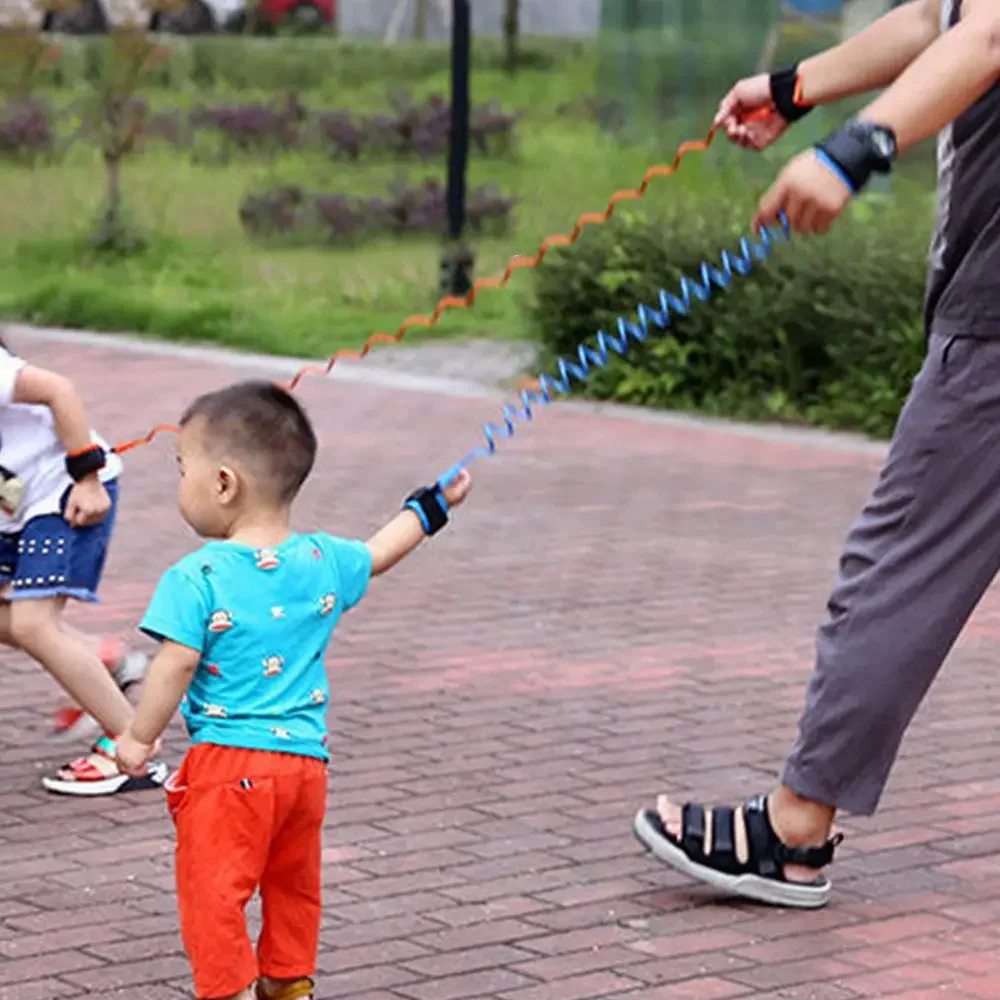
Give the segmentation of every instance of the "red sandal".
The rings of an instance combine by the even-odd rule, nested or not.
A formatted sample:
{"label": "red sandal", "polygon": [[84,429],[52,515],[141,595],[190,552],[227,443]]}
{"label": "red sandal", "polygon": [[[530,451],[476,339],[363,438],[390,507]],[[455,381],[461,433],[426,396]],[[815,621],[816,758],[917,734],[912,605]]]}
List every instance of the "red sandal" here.
{"label": "red sandal", "polygon": [[109,796],[125,792],[157,789],[163,786],[169,774],[165,762],[150,762],[146,776],[137,778],[120,771],[116,762],[114,740],[103,735],[94,745],[89,756],[71,761],[54,776],[42,778],[43,787],[51,793],[70,796],[91,797]]}

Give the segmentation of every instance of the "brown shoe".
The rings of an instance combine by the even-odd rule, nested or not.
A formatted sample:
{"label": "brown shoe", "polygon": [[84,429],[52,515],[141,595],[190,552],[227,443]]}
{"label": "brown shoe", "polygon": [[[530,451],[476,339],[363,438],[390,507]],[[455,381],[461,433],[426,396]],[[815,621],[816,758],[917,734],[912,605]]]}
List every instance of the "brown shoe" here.
{"label": "brown shoe", "polygon": [[256,989],[258,1000],[315,1000],[315,982],[310,978],[303,978],[287,984],[275,991],[267,991],[262,983],[258,983]]}

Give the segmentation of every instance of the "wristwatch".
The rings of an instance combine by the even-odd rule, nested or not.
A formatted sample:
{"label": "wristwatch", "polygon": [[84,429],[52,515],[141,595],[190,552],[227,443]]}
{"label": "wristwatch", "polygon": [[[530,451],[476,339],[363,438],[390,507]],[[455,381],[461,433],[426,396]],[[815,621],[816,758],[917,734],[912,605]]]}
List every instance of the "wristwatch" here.
{"label": "wristwatch", "polygon": [[891,128],[871,122],[852,119],[816,146],[816,151],[841,177],[854,194],[860,191],[867,183],[873,173],[886,174],[890,172],[898,154],[896,135]]}

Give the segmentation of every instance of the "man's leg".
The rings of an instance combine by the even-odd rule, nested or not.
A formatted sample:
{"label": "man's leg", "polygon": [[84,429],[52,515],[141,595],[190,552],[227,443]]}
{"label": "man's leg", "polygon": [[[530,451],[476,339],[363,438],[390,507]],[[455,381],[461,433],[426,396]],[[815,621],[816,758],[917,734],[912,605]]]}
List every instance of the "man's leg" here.
{"label": "man's leg", "polygon": [[[764,896],[770,889],[742,878],[756,873],[752,855],[766,849],[768,823],[776,841],[791,847],[815,848],[827,841],[836,808],[867,815],[875,811],[905,730],[964,625],[1000,567],[1000,342],[935,337],[902,415],[874,494],[848,536],[825,621],[818,630],[816,668],[810,681],[795,748],[787,761],[781,785],[758,810],[758,846],[749,845],[744,812],[722,815],[721,843],[716,844],[715,813],[689,814],[687,839],[683,808],[662,797],[655,815],[646,812],[636,819],[638,836],[658,855],[693,875],[726,887],[724,880],[706,878],[701,868],[738,879]],[[764,867],[777,879],[814,880],[824,858],[814,852],[800,867],[779,850],[780,863]],[[810,904],[803,889],[801,905],[822,905],[826,896],[817,889]],[[709,857],[717,845],[725,857]]]}

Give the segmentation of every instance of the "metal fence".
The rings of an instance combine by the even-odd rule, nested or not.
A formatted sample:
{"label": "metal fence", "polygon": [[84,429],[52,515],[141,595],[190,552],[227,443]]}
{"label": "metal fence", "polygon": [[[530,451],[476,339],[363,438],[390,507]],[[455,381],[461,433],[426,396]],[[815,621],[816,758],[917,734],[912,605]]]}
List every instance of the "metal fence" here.
{"label": "metal fence", "polygon": [[800,58],[836,42],[891,9],[894,0],[640,0],[603,0],[601,15],[599,92],[602,100],[619,102],[629,123],[644,129],[682,118],[701,118],[737,78]]}
{"label": "metal fence", "polygon": [[[519,21],[524,35],[588,38],[596,37],[599,28],[601,0],[520,0]],[[338,17],[340,31],[344,37],[382,37],[390,30],[398,40],[405,40],[413,38],[416,20],[417,0],[340,0]],[[473,34],[478,37],[499,35],[502,31],[506,0],[473,0],[471,6]],[[431,41],[446,41],[449,36],[449,13],[450,1],[428,0],[425,38]]]}

